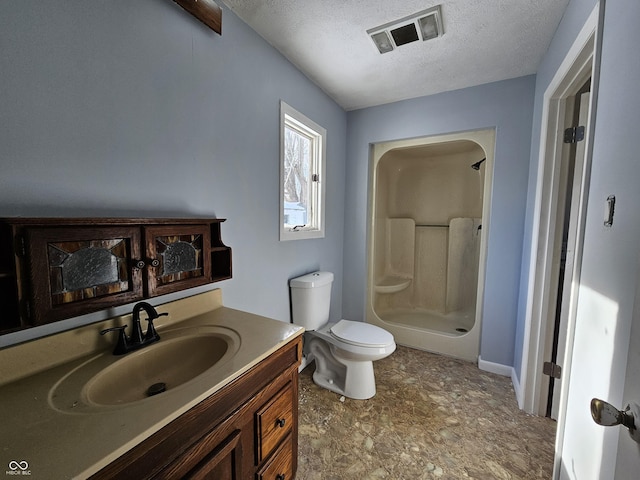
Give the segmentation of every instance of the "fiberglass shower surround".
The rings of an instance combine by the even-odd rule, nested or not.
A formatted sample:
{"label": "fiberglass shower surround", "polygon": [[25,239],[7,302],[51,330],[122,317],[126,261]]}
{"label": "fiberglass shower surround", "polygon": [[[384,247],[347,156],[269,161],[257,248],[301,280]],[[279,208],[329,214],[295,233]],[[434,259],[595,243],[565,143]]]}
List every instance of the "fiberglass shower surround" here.
{"label": "fiberglass shower surround", "polygon": [[450,322],[441,324],[438,329],[453,334],[466,332],[472,327],[477,286],[479,243],[481,223],[480,218],[452,218],[448,224],[418,224],[411,218],[387,218],[385,222],[384,243],[382,250],[382,270],[374,287],[376,294],[376,310],[383,319],[388,318],[395,322],[427,328],[438,328],[428,321],[427,312],[450,316]]}
{"label": "fiberglass shower surround", "polygon": [[483,270],[483,223],[485,199],[486,167],[492,162],[487,160],[493,152],[493,130],[445,136],[419,141],[401,141],[399,146],[384,145],[373,159],[372,208],[370,243],[369,281],[367,321],[381,326],[391,331],[399,342],[414,347],[469,359],[477,359],[479,338],[478,294],[484,282],[479,282]]}

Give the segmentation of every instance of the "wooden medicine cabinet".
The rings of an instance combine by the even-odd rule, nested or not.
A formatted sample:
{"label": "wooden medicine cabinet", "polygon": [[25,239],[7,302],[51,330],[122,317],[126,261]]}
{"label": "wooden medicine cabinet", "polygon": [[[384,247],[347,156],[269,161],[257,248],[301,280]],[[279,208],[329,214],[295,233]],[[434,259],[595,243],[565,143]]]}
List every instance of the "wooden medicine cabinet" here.
{"label": "wooden medicine cabinet", "polygon": [[6,218],[0,220],[0,301],[3,311],[0,321],[0,333],[41,325],[84,314],[231,278],[231,249],[222,243],[220,226],[224,219],[66,218]]}

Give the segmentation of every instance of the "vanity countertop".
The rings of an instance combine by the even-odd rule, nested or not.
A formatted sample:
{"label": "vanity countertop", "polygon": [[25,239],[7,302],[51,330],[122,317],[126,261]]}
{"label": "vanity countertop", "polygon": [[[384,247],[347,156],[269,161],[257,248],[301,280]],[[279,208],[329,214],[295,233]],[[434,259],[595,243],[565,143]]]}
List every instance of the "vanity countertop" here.
{"label": "vanity countertop", "polygon": [[88,477],[238,377],[290,341],[302,334],[303,327],[224,307],[219,289],[198,295],[157,306],[158,312],[169,312],[169,317],[162,317],[155,322],[159,333],[185,327],[217,326],[234,331],[240,339],[240,346],[236,354],[223,364],[172,390],[126,405],[112,406],[95,410],[74,412],[72,407],[65,410],[55,407],[51,397],[54,389],[69,373],[97,355],[110,355],[115,337],[107,340],[97,334],[102,329],[130,322],[131,314],[1,350],[0,351],[0,463],[8,476],[28,475],[32,478],[60,479]]}

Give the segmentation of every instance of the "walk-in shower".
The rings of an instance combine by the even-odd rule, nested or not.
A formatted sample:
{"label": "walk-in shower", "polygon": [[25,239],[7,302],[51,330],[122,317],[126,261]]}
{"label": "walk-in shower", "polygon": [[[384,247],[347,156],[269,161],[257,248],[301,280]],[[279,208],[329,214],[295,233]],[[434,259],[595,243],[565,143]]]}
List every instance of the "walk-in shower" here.
{"label": "walk-in shower", "polygon": [[367,321],[379,325],[393,333],[397,343],[474,361],[478,358],[486,242],[489,220],[489,198],[495,138],[495,133],[492,129],[377,144],[373,146],[370,185],[369,247]]}

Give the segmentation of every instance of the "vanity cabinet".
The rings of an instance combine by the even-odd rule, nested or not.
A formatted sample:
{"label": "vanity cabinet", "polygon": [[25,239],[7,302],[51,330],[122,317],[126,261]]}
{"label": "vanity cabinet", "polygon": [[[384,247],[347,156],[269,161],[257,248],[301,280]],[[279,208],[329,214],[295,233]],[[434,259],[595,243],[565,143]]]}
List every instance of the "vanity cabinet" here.
{"label": "vanity cabinet", "polygon": [[177,478],[235,480],[290,480],[294,478],[297,467],[298,443],[298,368],[302,354],[302,337],[298,336],[211,396],[195,406],[91,477],[93,480],[106,479],[173,479]]}
{"label": "vanity cabinet", "polygon": [[231,278],[231,249],[222,243],[219,226],[225,219],[184,219],[22,218],[0,220],[0,286],[3,311],[11,313],[0,320],[0,333],[44,324],[221,280]]}

